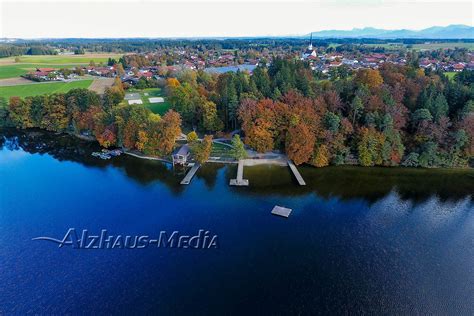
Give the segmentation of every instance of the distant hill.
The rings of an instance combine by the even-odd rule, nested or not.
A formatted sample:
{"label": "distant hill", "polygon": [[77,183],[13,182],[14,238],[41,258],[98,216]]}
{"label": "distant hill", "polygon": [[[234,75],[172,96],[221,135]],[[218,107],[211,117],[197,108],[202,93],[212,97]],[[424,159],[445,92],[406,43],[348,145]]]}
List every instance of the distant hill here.
{"label": "distant hill", "polygon": [[474,39],[474,27],[463,25],[448,25],[450,26],[442,27],[436,26],[416,31],[404,29],[396,30],[387,30],[368,27],[360,29],[356,28],[349,30],[328,30],[316,32],[313,32],[313,38],[377,38],[381,39],[400,38],[416,38],[439,39]]}

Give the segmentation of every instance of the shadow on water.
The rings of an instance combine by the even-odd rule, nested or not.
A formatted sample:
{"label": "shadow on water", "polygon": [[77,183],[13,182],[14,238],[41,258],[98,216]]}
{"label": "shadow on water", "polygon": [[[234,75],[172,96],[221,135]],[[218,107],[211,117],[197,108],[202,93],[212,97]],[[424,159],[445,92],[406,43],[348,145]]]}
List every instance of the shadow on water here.
{"label": "shadow on water", "polygon": [[244,177],[250,179],[250,187],[245,192],[249,194],[264,195],[276,194],[294,196],[313,193],[326,199],[336,197],[345,200],[357,199],[361,198],[373,204],[395,190],[403,200],[410,200],[416,203],[425,201],[436,195],[441,201],[450,200],[454,201],[469,197],[474,191],[474,170],[470,170],[391,168],[375,167],[367,168],[356,166],[335,166],[323,168],[314,168],[310,166],[303,166],[297,167],[306,182],[306,186],[299,186],[287,167],[268,166],[257,166],[244,169]]}
{"label": "shadow on water", "polygon": [[[378,201],[393,191],[397,192],[402,199],[417,202],[422,202],[436,195],[441,201],[462,199],[471,195],[474,190],[474,170],[388,168],[377,167],[367,168],[352,166],[317,168],[306,166],[297,167],[308,185],[298,186],[288,167],[263,166],[245,167],[244,177],[250,181],[250,187],[229,187],[229,190],[237,194],[264,196],[277,195],[295,197],[313,193],[325,199],[335,197],[345,200],[363,199],[370,203]],[[17,150],[21,149],[29,153],[47,154],[60,161],[73,161],[92,168],[103,168],[112,167],[120,169],[130,178],[142,185],[149,185],[157,181],[164,183],[175,195],[183,192],[187,187],[179,184],[186,170],[173,169],[171,165],[155,161],[145,160],[123,155],[107,161],[92,157],[91,152],[100,150],[98,143],[84,141],[68,135],[59,135],[38,130],[19,131],[12,129],[0,130],[0,149]],[[201,180],[210,191],[215,187],[220,170],[224,167],[223,174],[226,183],[236,176],[237,165],[207,164],[198,171],[195,177]]]}

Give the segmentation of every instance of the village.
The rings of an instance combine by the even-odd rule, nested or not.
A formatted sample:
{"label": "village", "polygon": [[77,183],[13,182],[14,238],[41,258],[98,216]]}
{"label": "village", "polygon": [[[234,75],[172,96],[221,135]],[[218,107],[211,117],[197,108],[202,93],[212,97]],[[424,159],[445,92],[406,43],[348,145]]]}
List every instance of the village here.
{"label": "village", "polygon": [[203,70],[210,73],[218,73],[242,71],[252,72],[258,65],[270,65],[275,58],[288,58],[292,56],[296,60],[301,60],[309,63],[312,70],[319,74],[322,79],[330,79],[336,69],[342,68],[341,72],[355,71],[359,69],[376,69],[386,62],[396,65],[405,65],[410,54],[417,54],[419,68],[450,73],[456,73],[465,70],[474,70],[474,51],[465,49],[444,49],[437,52],[429,51],[412,52],[406,49],[386,49],[375,45],[370,47],[360,46],[356,48],[342,45],[334,47],[316,46],[310,36],[307,47],[289,47],[277,46],[272,48],[254,49],[247,47],[239,49],[214,49],[202,50],[191,46],[185,47],[168,47],[145,53],[126,53],[120,60],[111,59],[106,63],[92,63],[79,67],[65,68],[38,68],[27,73],[23,77],[37,82],[52,81],[67,81],[76,80],[85,75],[110,78],[120,77],[123,83],[133,86],[138,84],[140,80],[158,80],[175,74],[184,70]]}

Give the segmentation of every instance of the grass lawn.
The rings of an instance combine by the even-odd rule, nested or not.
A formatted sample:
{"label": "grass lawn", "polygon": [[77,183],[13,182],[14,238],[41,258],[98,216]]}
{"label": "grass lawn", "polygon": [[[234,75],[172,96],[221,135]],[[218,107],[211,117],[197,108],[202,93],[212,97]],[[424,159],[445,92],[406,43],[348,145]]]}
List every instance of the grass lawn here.
{"label": "grass lawn", "polygon": [[211,155],[213,157],[219,157],[232,158],[231,149],[229,146],[226,146],[221,144],[215,143],[212,144]]}
{"label": "grass lawn", "polygon": [[[160,88],[149,88],[141,90],[135,89],[131,89],[127,90],[126,93],[140,93],[141,98],[144,106],[150,109],[153,113],[158,114],[162,116],[171,108],[171,104],[165,100],[165,102],[159,103],[150,103],[148,99],[151,97],[164,97]],[[146,92],[149,95],[145,95]]]}
{"label": "grass lawn", "polygon": [[45,94],[61,93],[65,93],[72,89],[79,88],[88,88],[91,84],[93,80],[79,80],[81,81],[63,82],[42,83],[36,84],[22,85],[10,86],[6,86],[0,87],[0,96],[4,97],[8,99],[13,96],[23,97],[40,95]]}

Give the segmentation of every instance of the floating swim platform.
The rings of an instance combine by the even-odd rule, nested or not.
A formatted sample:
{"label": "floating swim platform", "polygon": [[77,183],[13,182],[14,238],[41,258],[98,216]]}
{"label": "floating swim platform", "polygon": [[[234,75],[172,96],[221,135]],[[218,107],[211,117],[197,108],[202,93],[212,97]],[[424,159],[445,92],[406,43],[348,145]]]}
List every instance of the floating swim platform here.
{"label": "floating swim platform", "polygon": [[287,208],[276,205],[271,212],[273,215],[277,215],[283,217],[288,218],[292,211],[292,209]]}

